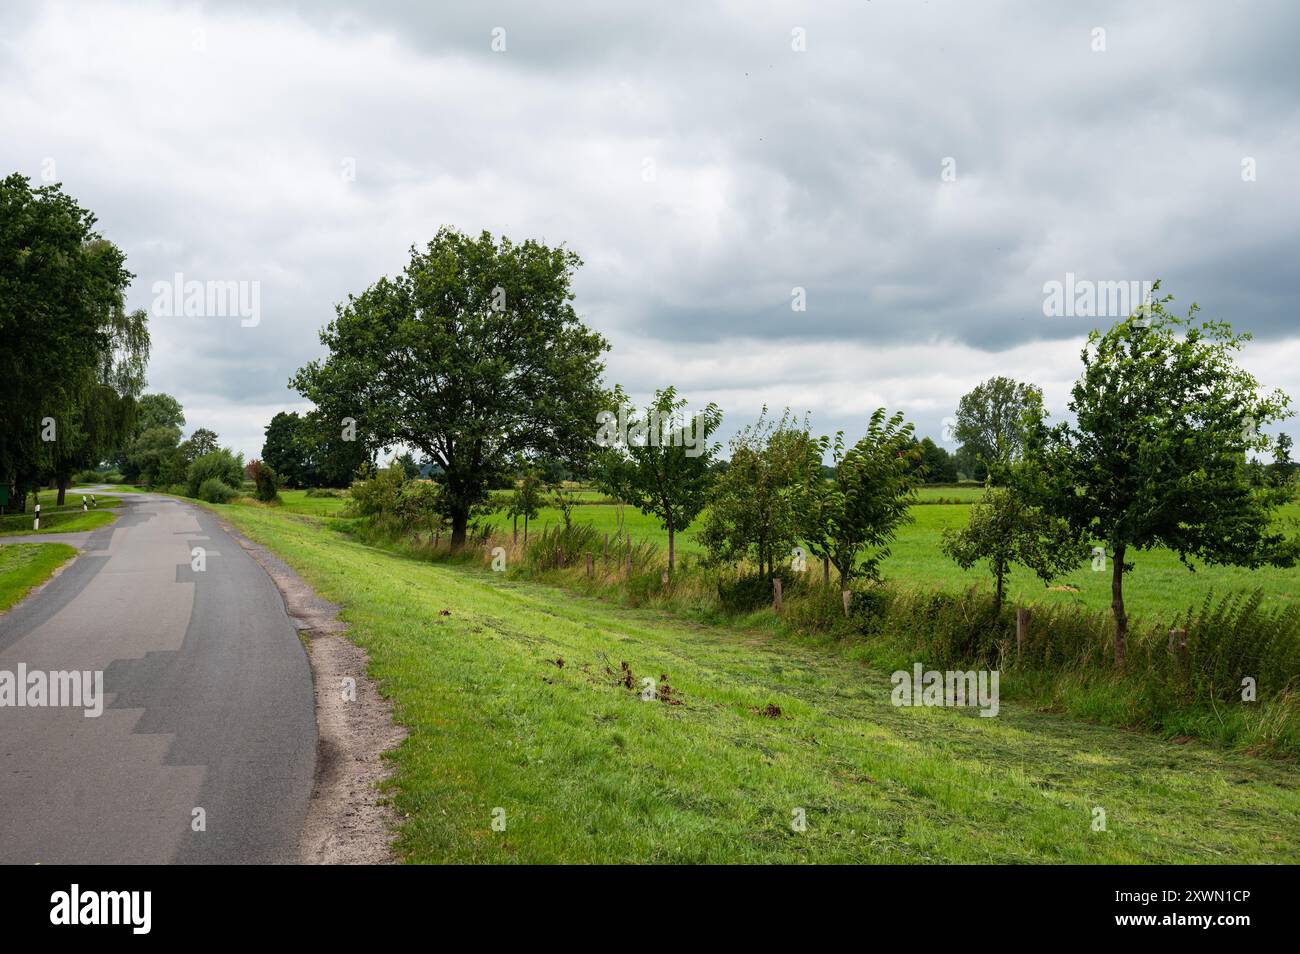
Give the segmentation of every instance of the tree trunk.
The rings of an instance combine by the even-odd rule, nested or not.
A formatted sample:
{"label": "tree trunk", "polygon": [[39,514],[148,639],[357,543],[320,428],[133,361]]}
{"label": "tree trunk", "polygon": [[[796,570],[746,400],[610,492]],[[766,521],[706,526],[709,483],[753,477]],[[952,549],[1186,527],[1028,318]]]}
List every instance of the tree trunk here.
{"label": "tree trunk", "polygon": [[513,518],[513,544],[518,544],[518,514],[515,514]]}
{"label": "tree trunk", "polygon": [[452,532],[450,546],[452,552],[457,552],[463,549],[466,542],[467,532],[468,510],[457,510],[452,512]]}
{"label": "tree trunk", "polygon": [[525,548],[526,548],[528,536],[528,530],[529,518],[527,514],[525,514],[524,527],[524,532],[523,543]]}
{"label": "tree trunk", "polygon": [[673,570],[675,563],[675,531],[670,521],[668,528],[668,564],[670,572]]}
{"label": "tree trunk", "polygon": [[57,487],[58,492],[57,495],[56,506],[63,506],[65,502],[65,495],[69,480],[65,477],[59,477]]}
{"label": "tree trunk", "polygon": [[1005,567],[999,566],[996,570],[996,587],[995,606],[1000,610],[1003,604],[1004,596],[1004,583]]}
{"label": "tree trunk", "polygon": [[1112,558],[1112,609],[1116,625],[1115,642],[1115,664],[1117,669],[1123,669],[1124,665],[1128,632],[1128,620],[1125,609],[1123,594],[1123,579],[1125,547],[1121,545],[1116,548]]}

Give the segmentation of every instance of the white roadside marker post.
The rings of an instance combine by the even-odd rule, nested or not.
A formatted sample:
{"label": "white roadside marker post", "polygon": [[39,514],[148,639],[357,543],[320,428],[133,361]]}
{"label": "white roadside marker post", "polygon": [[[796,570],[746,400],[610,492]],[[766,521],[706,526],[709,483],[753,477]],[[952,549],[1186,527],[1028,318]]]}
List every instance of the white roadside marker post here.
{"label": "white roadside marker post", "polygon": [[38,502],[35,507],[34,531],[39,531],[40,525],[40,505]]}
{"label": "white roadside marker post", "polygon": [[87,500],[86,495],[82,495],[82,500],[83,512],[88,511]]}

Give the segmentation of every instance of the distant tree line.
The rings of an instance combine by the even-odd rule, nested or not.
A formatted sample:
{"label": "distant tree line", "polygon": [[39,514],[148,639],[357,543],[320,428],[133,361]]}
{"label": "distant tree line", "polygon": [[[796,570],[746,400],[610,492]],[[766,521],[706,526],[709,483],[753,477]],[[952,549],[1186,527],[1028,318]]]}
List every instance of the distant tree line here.
{"label": "distant tree line", "polygon": [[[1225,323],[1175,317],[1160,299],[1127,320],[1090,335],[1068,408],[1074,420],[1050,425],[1038,387],[998,376],[961,398],[950,437],[961,443],[956,455],[916,435],[901,414],[875,409],[860,436],[816,435],[789,414],[761,419],[735,436],[724,462],[720,446],[700,438],[717,430],[722,414],[711,404],[687,418],[686,402],[671,386],[659,390],[643,409],[602,383],[604,339],[581,323],[573,308],[572,276],[581,261],[569,250],[442,229],[424,249],[413,248],[405,271],[349,298],[320,336],[329,355],[299,370],[292,380],[331,428],[347,417],[371,448],[398,445],[420,451],[439,477],[431,489],[371,495],[450,528],[452,548],[463,547],[469,525],[488,506],[490,489],[517,481],[508,510],[528,523],[549,485],[568,526],[571,501],[564,497],[561,475],[578,476],[658,520],[668,535],[668,572],[674,570],[676,537],[704,515],[700,535],[713,562],[754,567],[765,576],[805,551],[844,585],[876,579],[922,482],[975,478],[991,487],[966,528],[948,535],[943,547],[960,566],[989,565],[1000,601],[1009,568],[1022,564],[1047,581],[1101,549],[1112,573],[1116,664],[1123,665],[1127,629],[1123,587],[1133,551],[1162,546],[1184,558],[1249,566],[1295,564],[1300,544],[1276,530],[1271,516],[1291,492],[1290,440],[1270,441],[1260,429],[1290,413],[1285,394],[1264,392],[1234,358],[1245,339]],[[268,431],[267,460],[286,473],[311,457],[295,444],[293,418],[280,414]],[[420,469],[413,462],[387,471],[395,488]],[[1272,447],[1276,458],[1255,477],[1251,457]],[[600,439],[616,419],[618,440]]]}

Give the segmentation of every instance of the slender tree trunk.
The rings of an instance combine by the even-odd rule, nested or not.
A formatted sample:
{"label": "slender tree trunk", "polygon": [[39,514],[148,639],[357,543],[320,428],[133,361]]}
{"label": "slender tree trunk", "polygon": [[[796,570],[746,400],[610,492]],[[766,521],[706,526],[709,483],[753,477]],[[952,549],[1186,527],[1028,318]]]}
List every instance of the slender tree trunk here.
{"label": "slender tree trunk", "polygon": [[529,519],[528,514],[525,513],[524,528],[524,533],[523,542],[526,549],[528,535],[528,529]]}
{"label": "slender tree trunk", "polygon": [[56,506],[63,506],[65,502],[65,497],[68,481],[66,477],[59,477],[57,487],[58,492],[57,495]]}
{"label": "slender tree trunk", "polygon": [[513,543],[518,544],[518,514],[515,514],[513,518]]}
{"label": "slender tree trunk", "polygon": [[1112,609],[1116,625],[1115,642],[1115,664],[1117,669],[1123,669],[1125,660],[1128,631],[1128,619],[1126,614],[1123,593],[1124,558],[1126,549],[1123,545],[1119,545],[1112,556]]}
{"label": "slender tree trunk", "polygon": [[668,521],[667,532],[668,530],[668,565],[670,573],[674,569],[675,563],[675,528],[671,516]]}
{"label": "slender tree trunk", "polygon": [[995,605],[1000,610],[1003,604],[1004,596],[1004,584],[1005,566],[999,565],[996,570],[996,588]]}

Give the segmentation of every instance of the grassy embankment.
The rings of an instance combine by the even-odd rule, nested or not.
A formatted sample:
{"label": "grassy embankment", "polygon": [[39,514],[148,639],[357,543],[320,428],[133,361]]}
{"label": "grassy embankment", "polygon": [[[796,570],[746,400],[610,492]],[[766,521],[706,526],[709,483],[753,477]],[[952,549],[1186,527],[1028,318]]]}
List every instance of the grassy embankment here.
{"label": "grassy embankment", "polygon": [[[371,671],[411,734],[395,754],[394,804],[402,821],[397,847],[409,861],[1204,862],[1300,861],[1300,775],[1289,763],[1274,763],[1193,743],[1180,745],[1006,703],[996,718],[979,718],[973,710],[897,708],[890,704],[887,676],[831,646],[750,627],[697,625],[653,609],[630,609],[537,583],[510,581],[468,567],[424,562],[358,543],[297,508],[338,509],[342,501],[287,496],[283,507],[221,506],[211,508],[291,563],[323,595],[344,605],[351,637],[370,652]],[[640,699],[642,676],[665,677],[675,704]],[[506,831],[491,828],[495,808],[505,809]],[[1096,808],[1104,809],[1107,831],[1093,831]],[[797,809],[807,816],[806,831],[793,830]],[[631,668],[633,689],[624,684],[623,662]]]}
{"label": "grassy embankment", "polygon": [[73,547],[62,544],[10,544],[0,546],[0,613],[19,602],[33,588],[47,581],[58,568],[75,555],[76,551]]}
{"label": "grassy embankment", "polygon": [[62,507],[55,506],[53,493],[48,494],[48,501],[42,500],[39,531],[32,530],[35,515],[30,504],[26,513],[8,513],[0,517],[0,536],[21,536],[35,533],[50,534],[95,530],[111,523],[117,516],[115,509],[120,502],[117,498],[96,493],[97,508],[83,512],[80,493],[69,492]]}

